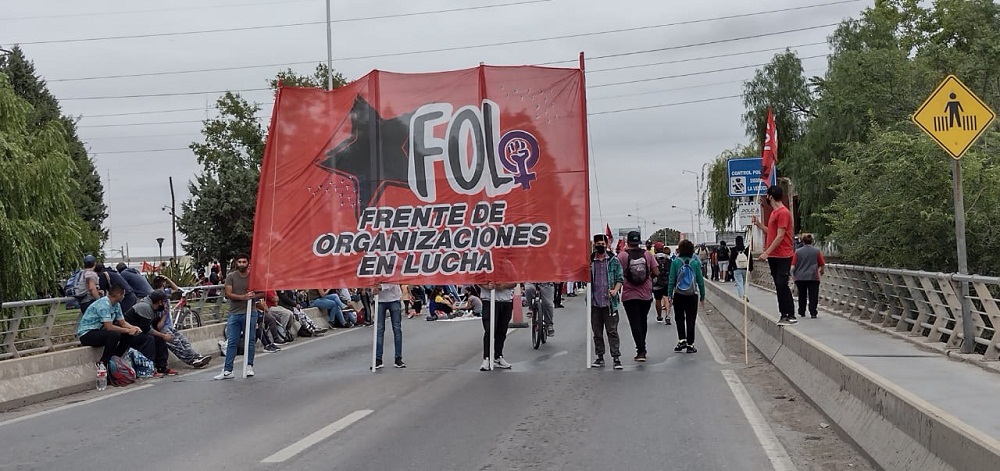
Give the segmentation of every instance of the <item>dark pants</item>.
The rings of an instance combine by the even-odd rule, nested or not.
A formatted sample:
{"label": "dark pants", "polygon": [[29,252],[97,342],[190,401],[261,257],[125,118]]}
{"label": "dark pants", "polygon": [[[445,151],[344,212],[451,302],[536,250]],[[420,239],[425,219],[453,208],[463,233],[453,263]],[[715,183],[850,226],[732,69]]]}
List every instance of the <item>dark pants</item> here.
{"label": "dark pants", "polygon": [[698,295],[688,295],[676,294],[673,298],[673,307],[675,312],[676,326],[679,341],[686,341],[687,345],[693,345],[695,338],[696,322],[698,310]]}
{"label": "dark pants", "polygon": [[558,307],[562,306],[562,292],[564,288],[565,283],[555,283],[554,291],[554,295],[553,302],[554,306]]}
{"label": "dark pants", "polygon": [[799,309],[798,307],[799,316],[804,317],[806,310],[806,305],[808,300],[808,309],[811,316],[816,317],[817,315],[818,295],[820,280],[797,280],[796,283],[798,291],[798,295]]}
{"label": "dark pants", "polygon": [[119,304],[123,313],[127,312],[135,305],[138,300],[134,292],[127,292]]}
{"label": "dark pants", "polygon": [[155,351],[153,360],[157,371],[165,371],[168,366],[168,359],[169,351],[167,343],[164,339],[147,334],[142,334],[142,335],[151,337],[153,342],[154,350]]}
{"label": "dark pants", "polygon": [[777,295],[778,307],[781,317],[794,317],[795,311],[793,296],[789,285],[791,261],[791,258],[784,258],[768,257],[768,262],[773,281],[775,285]]}
{"label": "dark pants", "polygon": [[647,319],[653,300],[627,300],[622,302],[628,318],[632,335],[636,346],[637,354],[645,355],[647,352],[646,346],[647,324]]}
{"label": "dark pants", "polygon": [[101,359],[102,363],[107,364],[112,356],[124,356],[130,347],[134,348],[148,358],[153,358],[155,355],[155,349],[151,335],[145,334],[134,336],[118,332],[114,332],[102,329],[95,329],[85,333],[79,338],[81,345],[95,347],[104,347]]}
{"label": "dark pants", "polygon": [[[497,314],[496,318],[494,346],[495,350],[495,356],[498,358],[503,356],[503,350],[509,325],[512,317],[513,309],[513,301],[497,301],[496,306]],[[492,316],[490,299],[483,299],[483,310],[482,323],[484,328],[483,347],[483,358],[488,360],[490,351],[490,320]]]}
{"label": "dark pants", "polygon": [[591,322],[595,347],[595,352],[598,357],[602,357],[605,352],[604,332],[607,333],[611,356],[616,359],[620,357],[620,341],[618,330],[619,317],[617,311],[612,313],[609,307],[600,307],[592,306],[591,311]]}

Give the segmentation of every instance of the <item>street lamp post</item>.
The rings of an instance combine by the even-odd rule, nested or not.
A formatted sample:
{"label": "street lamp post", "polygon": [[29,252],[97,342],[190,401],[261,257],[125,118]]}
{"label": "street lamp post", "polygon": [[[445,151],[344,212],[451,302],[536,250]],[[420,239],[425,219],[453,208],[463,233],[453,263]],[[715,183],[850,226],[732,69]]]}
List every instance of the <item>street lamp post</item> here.
{"label": "street lamp post", "polygon": [[156,238],[159,248],[159,263],[162,264],[162,246],[165,239],[162,237],[158,237],[160,238]]}
{"label": "street lamp post", "polygon": [[[671,208],[677,209],[684,210],[689,212],[691,217],[691,229],[693,233],[695,229],[694,216],[694,211],[690,209],[681,207],[675,205],[671,205]],[[695,242],[694,238],[691,242]]]}
{"label": "street lamp post", "polygon": [[651,222],[654,226],[654,230],[656,223],[654,219],[654,221],[650,221],[637,215],[629,214],[628,213],[627,217],[635,217],[637,221],[637,225],[640,220],[643,224],[643,232],[645,233],[647,240],[652,236],[648,231],[648,224]]}
{"label": "street lamp post", "polygon": [[696,205],[698,216],[698,230],[700,233],[702,229],[701,225],[702,203],[701,205],[702,183],[703,175],[699,175],[699,174],[693,171],[687,170],[681,170],[682,173],[686,173],[694,175],[696,178]]}

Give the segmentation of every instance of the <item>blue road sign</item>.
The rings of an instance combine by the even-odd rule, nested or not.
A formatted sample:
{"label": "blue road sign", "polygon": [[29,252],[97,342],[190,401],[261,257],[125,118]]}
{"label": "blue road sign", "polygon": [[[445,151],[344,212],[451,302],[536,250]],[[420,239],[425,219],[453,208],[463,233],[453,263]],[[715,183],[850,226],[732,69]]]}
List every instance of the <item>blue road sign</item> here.
{"label": "blue road sign", "polygon": [[762,159],[758,157],[752,158],[738,158],[728,160],[728,184],[730,197],[739,197],[754,196],[766,193],[768,186],[773,185],[776,181],[776,171],[771,173],[771,181],[769,184],[761,180],[761,169]]}

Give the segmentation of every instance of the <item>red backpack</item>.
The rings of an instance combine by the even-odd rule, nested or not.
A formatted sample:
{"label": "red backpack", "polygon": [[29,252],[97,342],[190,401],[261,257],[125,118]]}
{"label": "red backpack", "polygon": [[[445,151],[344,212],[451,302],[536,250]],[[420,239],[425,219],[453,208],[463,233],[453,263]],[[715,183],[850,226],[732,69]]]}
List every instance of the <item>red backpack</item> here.
{"label": "red backpack", "polygon": [[132,366],[125,360],[118,356],[112,356],[108,363],[108,382],[114,386],[125,386],[134,383],[136,378],[136,373]]}

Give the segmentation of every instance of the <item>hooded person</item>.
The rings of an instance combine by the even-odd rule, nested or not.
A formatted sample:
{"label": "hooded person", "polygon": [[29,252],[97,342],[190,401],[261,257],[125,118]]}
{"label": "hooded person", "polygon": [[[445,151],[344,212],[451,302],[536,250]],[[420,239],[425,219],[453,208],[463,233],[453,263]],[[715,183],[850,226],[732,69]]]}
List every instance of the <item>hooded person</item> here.
{"label": "hooded person", "polygon": [[125,263],[119,262],[116,267],[116,269],[119,274],[129,285],[132,289],[136,298],[139,299],[149,296],[153,289],[152,287],[145,277],[141,275],[137,269],[128,267]]}

